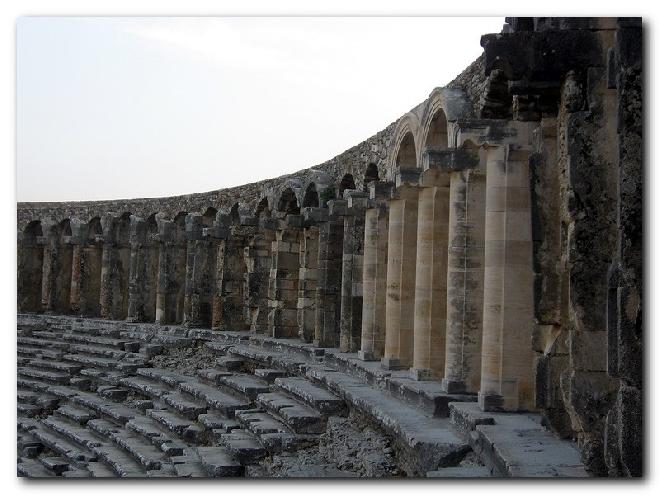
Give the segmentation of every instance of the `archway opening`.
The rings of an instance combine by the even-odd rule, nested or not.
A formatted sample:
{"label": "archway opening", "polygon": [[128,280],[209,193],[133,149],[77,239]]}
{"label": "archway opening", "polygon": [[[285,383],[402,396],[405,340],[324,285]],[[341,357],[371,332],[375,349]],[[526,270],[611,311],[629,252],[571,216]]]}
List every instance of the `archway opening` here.
{"label": "archway opening", "polygon": [[396,158],[396,166],[400,169],[413,169],[417,167],[417,159],[413,134],[409,130],[400,143]]}
{"label": "archway opening", "polygon": [[19,311],[37,312],[42,310],[41,299],[42,275],[43,263],[43,247],[39,242],[39,238],[43,236],[42,226],[40,221],[31,221],[24,229],[19,250],[18,263],[18,279],[17,283],[18,305]]}
{"label": "archway opening", "polygon": [[367,167],[364,178],[363,185],[363,189],[365,192],[368,191],[368,183],[379,180],[379,173],[377,165],[371,161]]}
{"label": "archway opening", "polygon": [[319,207],[319,196],[314,183],[310,183],[307,188],[304,196],[303,203],[303,207]]}
{"label": "archway opening", "polygon": [[279,200],[277,210],[281,212],[288,214],[300,214],[300,208],[297,199],[294,192],[291,188],[286,188],[282,193]]}
{"label": "archway opening", "polygon": [[435,113],[430,123],[426,138],[425,147],[431,147],[445,149],[448,147],[447,122],[445,114],[442,109],[438,109]]}
{"label": "archway opening", "polygon": [[355,182],[352,174],[348,173],[342,177],[339,186],[339,194],[338,198],[343,200],[344,191],[348,189],[355,190]]}

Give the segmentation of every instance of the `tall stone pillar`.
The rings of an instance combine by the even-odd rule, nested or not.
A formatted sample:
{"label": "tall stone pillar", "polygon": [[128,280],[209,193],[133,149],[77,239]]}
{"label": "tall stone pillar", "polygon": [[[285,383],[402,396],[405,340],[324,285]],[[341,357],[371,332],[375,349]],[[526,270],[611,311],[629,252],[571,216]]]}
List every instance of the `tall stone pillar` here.
{"label": "tall stone pillar", "polygon": [[[216,223],[218,242],[216,269],[216,290],[214,297],[212,328],[233,331],[243,331],[248,329],[243,308],[244,302],[244,291],[246,268],[244,256],[244,250],[251,232],[249,225],[230,225],[230,218],[223,215]],[[250,222],[253,220],[246,217],[245,222]]]}
{"label": "tall stone pillar", "polygon": [[148,222],[134,216],[131,228],[131,249],[129,281],[129,302],[127,320],[132,321],[139,321],[152,322],[156,321],[156,314],[159,254],[158,237],[158,228],[155,218]]}
{"label": "tall stone pillar", "polygon": [[215,267],[217,252],[217,246],[213,239],[210,230],[212,220],[197,213],[186,216],[186,234],[188,239],[187,252],[186,277],[184,312],[184,324],[191,327],[211,327],[212,301],[215,288]]}
{"label": "tall stone pillar", "polygon": [[316,297],[318,270],[319,240],[319,227],[315,224],[319,221],[326,221],[328,217],[328,208],[307,207],[302,210],[305,223],[305,227],[301,235],[298,301],[297,307],[298,311],[298,317],[299,337],[306,342],[313,342],[315,335],[316,313]]}
{"label": "tall stone pillar", "polygon": [[245,292],[246,296],[245,315],[250,331],[267,334],[269,329],[268,318],[269,309],[268,302],[269,279],[272,260],[271,251],[277,228],[278,221],[270,218],[259,218],[259,226],[255,234],[244,251],[246,270]]}
{"label": "tall stone pillar", "polygon": [[71,232],[65,232],[61,225],[57,225],[48,230],[44,247],[42,275],[42,304],[45,312],[64,314],[70,312],[70,287],[71,281],[72,259]]}
{"label": "tall stone pillar", "polygon": [[280,228],[277,232],[275,240],[272,245],[272,265],[270,271],[268,298],[269,313],[268,317],[269,333],[272,337],[281,338],[293,338],[298,336],[297,310],[298,292],[299,261],[300,239],[303,219],[301,215],[288,214],[285,219],[280,221]]}
{"label": "tall stone pillar", "polygon": [[24,232],[19,234],[17,249],[17,263],[18,267],[17,292],[18,311],[22,312],[26,311],[35,312],[42,310],[41,298],[44,241],[40,225],[29,226]]}
{"label": "tall stone pillar", "polygon": [[344,225],[343,216],[346,212],[347,201],[343,200],[328,200],[329,216],[328,221],[319,223],[318,258],[318,272],[316,296],[316,317],[314,345],[321,347],[338,347],[340,335],[341,299],[342,269]]}
{"label": "tall stone pillar", "polygon": [[363,297],[361,341],[358,357],[365,361],[376,361],[381,359],[384,354],[386,322],[385,313],[387,285],[388,243],[389,212],[388,203],[385,199],[390,197],[393,184],[388,182],[373,181],[369,185],[369,207],[365,213],[365,227],[363,269]]}
{"label": "tall stone pillar", "polygon": [[348,191],[344,193],[347,200],[347,211],[344,220],[344,231],[342,265],[341,307],[340,324],[340,351],[353,353],[359,351],[362,329],[363,290],[362,286],[365,225],[365,211],[367,204],[367,194],[359,191]]}
{"label": "tall stone pillar", "polygon": [[388,242],[387,288],[386,311],[386,332],[384,356],[381,361],[385,369],[409,368],[413,363],[414,305],[415,290],[418,194],[418,187],[407,182],[398,185],[390,204]]}
{"label": "tall stone pillar", "polygon": [[447,330],[445,375],[443,379],[443,389],[449,393],[467,392],[476,394],[479,390],[481,377],[481,347],[483,327],[484,242],[486,186],[486,177],[484,171],[473,169],[451,172],[450,192],[449,237],[447,287]]}
{"label": "tall stone pillar", "polygon": [[449,178],[446,171],[431,168],[423,173],[419,193],[415,287],[414,339],[412,377],[417,380],[442,379],[444,373],[447,312],[447,250],[449,211]]}
{"label": "tall stone pillar", "polygon": [[512,145],[489,146],[487,153],[484,298],[481,387],[479,393],[479,405],[484,410],[528,410],[534,407],[533,350],[531,339],[533,324],[533,270],[532,263],[531,204],[528,152],[517,149]]}
{"label": "tall stone pillar", "polygon": [[171,295],[174,289],[172,281],[175,269],[173,246],[175,239],[175,224],[171,221],[165,220],[161,222],[159,229],[159,243],[158,266],[155,322],[159,324],[173,323],[170,307]]}
{"label": "tall stone pillar", "polygon": [[126,318],[128,314],[129,273],[131,253],[130,244],[130,215],[127,214],[117,218],[110,214],[104,218],[103,235],[103,249],[101,263],[100,312],[102,318],[121,320]]}
{"label": "tall stone pillar", "polygon": [[83,255],[84,244],[86,236],[81,230],[82,225],[76,225],[73,229],[73,234],[71,239],[72,251],[72,263],[70,289],[70,297],[69,304],[72,313],[76,314],[80,313],[81,286]]}

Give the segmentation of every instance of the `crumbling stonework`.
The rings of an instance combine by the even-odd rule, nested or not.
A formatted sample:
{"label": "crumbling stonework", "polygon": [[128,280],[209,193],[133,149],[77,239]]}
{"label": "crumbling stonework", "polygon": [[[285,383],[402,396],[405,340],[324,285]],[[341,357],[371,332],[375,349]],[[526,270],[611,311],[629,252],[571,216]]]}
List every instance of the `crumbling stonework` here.
{"label": "crumbling stonework", "polygon": [[[482,36],[483,54],[445,88],[435,88],[427,99],[374,136],[329,161],[297,173],[234,188],[168,198],[67,203],[18,203],[18,312],[43,313],[156,325],[173,334],[143,351],[153,362],[131,357],[143,364],[182,371],[176,360],[195,359],[198,338],[220,352],[219,371],[191,365],[183,371],[240,391],[245,411],[237,415],[240,425],[254,427],[260,441],[215,419],[211,431],[226,427],[222,441],[234,446],[238,460],[223,472],[241,473],[262,454],[285,451],[254,470],[254,475],[322,471],[325,475],[422,473],[445,477],[469,455],[482,460],[463,474],[554,475],[642,476],[643,337],[642,332],[642,27],[640,18],[508,18],[501,33]],[[278,408],[302,407],[264,389],[263,377],[281,377],[281,369],[248,369],[259,379],[227,376],[244,364],[213,338],[228,340],[248,357],[322,383],[397,440],[395,457],[379,458],[377,467],[345,462],[331,463],[322,450],[308,451],[309,463],[289,459],[321,431],[288,431],[302,427]],[[225,408],[208,397],[206,387],[167,373],[160,377],[171,389],[163,406],[148,413],[176,431],[179,423],[168,413],[200,418],[202,396],[211,410]],[[117,359],[115,350],[66,347],[80,353],[54,357],[40,351],[36,365],[28,358],[20,382],[41,389],[32,379],[54,379],[88,388],[87,378],[43,374],[39,369],[50,366],[99,379],[99,374],[68,362],[102,364],[90,351]],[[501,459],[496,445],[527,435],[540,445],[576,443],[581,456],[550,466]],[[291,395],[293,386],[326,416],[332,407],[317,396],[304,395],[309,386],[295,378],[275,384]],[[178,433],[209,449],[208,417]],[[469,441],[463,444],[428,416],[447,416]],[[124,377],[129,361],[117,365],[125,382],[140,389],[152,370]],[[286,345],[312,359],[311,364],[274,356]],[[421,409],[394,415],[390,396]],[[342,376],[349,371],[374,386],[360,395],[354,379]],[[343,434],[332,421],[325,434],[330,444]],[[25,345],[37,345],[44,335],[30,329]],[[263,412],[275,410],[288,421],[283,427]],[[261,349],[241,349],[240,340],[260,341]],[[133,354],[131,341],[117,341],[123,352]],[[536,413],[555,436],[539,430]],[[418,424],[433,425],[420,438]],[[377,455],[357,444],[351,451]],[[209,353],[200,361],[209,366],[215,357]],[[97,335],[91,341],[110,346]],[[250,463],[240,457],[249,449]],[[195,455],[209,454],[200,446]]]}

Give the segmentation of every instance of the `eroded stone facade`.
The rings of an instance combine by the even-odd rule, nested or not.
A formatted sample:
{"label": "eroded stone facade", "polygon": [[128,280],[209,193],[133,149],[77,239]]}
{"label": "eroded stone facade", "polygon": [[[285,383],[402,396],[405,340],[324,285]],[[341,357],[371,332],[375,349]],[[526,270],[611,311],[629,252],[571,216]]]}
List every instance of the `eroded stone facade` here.
{"label": "eroded stone facade", "polygon": [[335,348],[388,369],[407,369],[415,380],[440,382],[446,393],[475,394],[483,411],[539,411],[558,436],[576,440],[587,468],[593,475],[638,476],[642,474],[642,28],[640,19],[591,18],[508,18],[502,33],[482,36],[483,55],[447,87],[434,89],[430,97],[375,136],[327,162],[295,174],[235,188],[170,198],[72,203],[22,203],[18,205],[18,312],[41,312],[257,333],[279,338],[299,338],[320,347]]}

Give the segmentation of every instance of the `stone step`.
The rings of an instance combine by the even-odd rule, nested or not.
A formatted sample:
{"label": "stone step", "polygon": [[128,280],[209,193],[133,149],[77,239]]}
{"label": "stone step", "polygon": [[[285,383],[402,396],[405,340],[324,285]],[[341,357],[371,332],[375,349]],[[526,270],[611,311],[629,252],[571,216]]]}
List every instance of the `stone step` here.
{"label": "stone step", "polygon": [[236,419],[241,423],[242,428],[246,429],[259,436],[269,433],[289,433],[290,429],[281,422],[269,414],[259,409],[254,410],[241,410],[236,412]]}
{"label": "stone step", "polygon": [[194,380],[194,377],[189,376],[174,372],[170,370],[155,368],[139,368],[134,372],[138,375],[149,379],[156,380],[176,388],[180,383]]}
{"label": "stone step", "polygon": [[70,353],[86,354],[87,355],[97,356],[115,359],[122,359],[131,353],[126,352],[126,351],[100,346],[84,344],[71,344],[68,349]]}
{"label": "stone step", "polygon": [[19,456],[29,458],[35,458],[42,452],[44,448],[43,444],[36,439],[32,435],[22,432],[18,432],[17,437],[17,452]]}
{"label": "stone step", "polygon": [[135,376],[131,377],[121,378],[119,381],[120,384],[128,388],[136,391],[145,396],[152,398],[158,398],[172,391],[171,387],[162,383],[162,382],[140,376]]}
{"label": "stone step", "polygon": [[217,433],[226,433],[241,427],[241,423],[235,419],[231,419],[216,412],[207,413],[199,415],[198,420],[204,427]]}
{"label": "stone step", "polygon": [[31,378],[21,377],[20,374],[17,378],[17,387],[34,391],[46,392],[49,388],[49,384],[41,381],[30,379]]}
{"label": "stone step", "polygon": [[232,347],[235,344],[222,341],[217,341],[213,341],[205,342],[204,347],[214,352],[217,356],[224,356],[228,349]]}
{"label": "stone step", "polygon": [[219,379],[221,385],[223,385],[227,388],[237,392],[254,400],[258,394],[268,392],[270,391],[269,385],[264,381],[252,375],[244,374],[233,374],[235,375],[226,376]]}
{"label": "stone step", "polygon": [[17,412],[18,416],[24,416],[30,418],[32,418],[40,415],[44,412],[44,408],[40,406],[33,404],[17,403]]}
{"label": "stone step", "polygon": [[44,426],[57,433],[76,445],[81,449],[91,451],[95,447],[102,445],[108,441],[100,437],[92,430],[65,418],[54,416],[50,416],[42,421]]}
{"label": "stone step", "polygon": [[113,470],[107,465],[103,462],[98,461],[94,462],[89,462],[86,467],[89,472],[93,478],[116,478],[117,476]]}
{"label": "stone step", "polygon": [[47,469],[53,473],[57,476],[60,476],[63,472],[68,471],[70,466],[70,462],[65,459],[61,457],[56,456],[40,457],[39,462]]}
{"label": "stone step", "polygon": [[58,340],[50,340],[37,338],[27,337],[17,337],[17,345],[22,346],[41,347],[45,348],[54,349],[67,350],[69,347],[69,343]]}
{"label": "stone step", "polygon": [[448,418],[432,417],[376,388],[370,386],[356,377],[337,371],[330,371],[324,366],[309,367],[306,373],[309,378],[331,390],[347,402],[349,406],[368,416],[395,440],[409,460],[411,475],[424,476],[426,472],[442,467],[454,465],[457,459],[461,459],[470,449],[468,443],[453,433]]}
{"label": "stone step", "polygon": [[[168,448],[165,444],[176,444],[180,443],[177,436],[173,435],[171,431],[162,426],[162,424],[150,417],[144,416],[145,417],[140,416],[133,419],[126,423],[126,428],[131,431],[132,431],[146,439],[154,445],[161,449],[161,451],[171,450],[175,447]],[[179,453],[173,455],[181,455]]]}
{"label": "stone step", "polygon": [[64,352],[56,349],[50,349],[42,347],[24,346],[19,345],[17,348],[17,356],[23,356],[33,358],[38,358],[42,359],[44,358],[56,360],[60,360]]}
{"label": "stone step", "polygon": [[310,363],[302,357],[287,354],[279,352],[265,350],[259,347],[248,345],[236,345],[228,350],[228,356],[239,358],[250,361],[257,367],[264,367],[277,368],[285,370],[292,375],[303,371]]}
{"label": "stone step", "polygon": [[199,442],[204,431],[203,427],[197,424],[195,421],[184,418],[170,411],[164,410],[151,409],[147,411],[147,416],[158,422],[172,432],[182,437],[187,440],[194,442]]}
{"label": "stone step", "polygon": [[55,384],[64,385],[69,385],[70,375],[63,373],[28,367],[20,367],[17,369],[20,376],[39,380]]}
{"label": "stone step", "polygon": [[223,356],[216,359],[216,364],[221,370],[234,372],[241,369],[245,363],[243,359],[233,356]]}
{"label": "stone step", "polygon": [[121,361],[113,358],[100,357],[81,354],[65,354],[63,359],[77,363],[85,367],[90,367],[113,370],[121,370],[127,372],[135,372],[139,367],[145,364],[142,362],[133,362],[125,360]]}
{"label": "stone step", "polygon": [[233,417],[235,409],[246,409],[250,407],[250,402],[236,397],[220,390],[213,386],[197,382],[188,381],[179,384],[180,390],[206,403],[209,408],[216,409],[229,418]]}
{"label": "stone step", "polygon": [[74,375],[80,371],[83,367],[83,366],[76,364],[54,360],[35,359],[31,359],[29,362],[30,367],[38,369],[48,370],[53,371],[64,373],[70,375]]}
{"label": "stone step", "polygon": [[191,457],[190,455],[184,455],[171,458],[174,470],[178,478],[207,478],[208,476],[207,472],[202,463],[200,458],[195,453],[195,457]]}
{"label": "stone step", "polygon": [[130,390],[126,388],[121,387],[117,387],[113,385],[105,385],[97,387],[97,394],[102,397],[113,401],[122,402],[126,400],[129,394]]}
{"label": "stone step", "polygon": [[88,421],[96,418],[96,414],[89,410],[89,409],[78,406],[75,406],[71,404],[67,404],[61,406],[53,412],[56,415],[68,419],[77,423],[81,425],[85,425]]}
{"label": "stone step", "polygon": [[308,406],[280,392],[270,392],[258,395],[256,400],[257,404],[282,419],[285,424],[293,431],[297,433],[320,433],[325,430],[326,421],[322,415]]}
{"label": "stone step", "polygon": [[254,370],[254,375],[260,378],[269,383],[273,383],[276,378],[282,378],[287,376],[286,372],[281,370],[266,368],[258,368]]}
{"label": "stone step", "polygon": [[89,344],[99,346],[103,346],[123,350],[125,344],[129,341],[122,339],[117,339],[110,337],[103,337],[79,333],[66,333],[62,335],[61,339],[66,342],[73,343]]}
{"label": "stone step", "polygon": [[226,448],[229,453],[237,459],[244,465],[253,464],[262,459],[268,454],[266,450],[254,434],[247,430],[240,429],[236,429],[228,433],[221,434],[218,439],[219,443]]}
{"label": "stone step", "polygon": [[97,395],[85,392],[81,392],[70,399],[75,403],[83,406],[96,412],[100,415],[111,419],[120,424],[124,424],[131,419],[139,415],[137,411],[123,405],[106,400]]}
{"label": "stone step", "polygon": [[37,479],[38,478],[48,478],[53,477],[56,475],[44,467],[42,463],[34,459],[29,458],[19,457],[17,464],[17,476]]}
{"label": "stone step", "polygon": [[32,404],[47,408],[56,407],[59,402],[58,398],[50,394],[43,392],[39,392],[31,390],[19,389],[17,392],[17,400],[19,403]]}
{"label": "stone step", "polygon": [[163,452],[157,448],[148,440],[136,432],[123,427],[119,427],[107,421],[101,420],[95,420],[89,425],[93,430],[111,441],[126,452],[146,470],[158,470],[168,464],[169,462]]}
{"label": "stone step", "polygon": [[121,448],[111,444],[107,444],[93,448],[99,459],[105,462],[118,477],[132,477],[141,478],[146,477],[146,471],[141,464],[137,461],[128,453]]}
{"label": "stone step", "polygon": [[386,390],[393,396],[423,410],[432,415],[440,417],[449,417],[449,402],[476,402],[477,398],[476,394],[471,394],[447,393],[443,391],[440,382],[433,380],[414,380],[408,376],[406,371],[402,377],[395,374],[403,372],[393,372],[391,376],[386,379]]}
{"label": "stone step", "polygon": [[54,452],[76,464],[83,464],[92,460],[96,459],[96,455],[86,448],[64,436],[60,432],[49,428],[48,417],[42,424],[29,431],[34,437]]}
{"label": "stone step", "polygon": [[127,373],[123,371],[92,368],[85,368],[80,371],[81,376],[89,379],[98,386],[99,384],[106,385],[118,386],[120,379],[125,377]]}
{"label": "stone step", "polygon": [[162,396],[160,399],[180,414],[186,418],[194,420],[201,414],[205,413],[207,411],[207,407],[206,403],[191,399],[178,392],[172,392]]}
{"label": "stone step", "polygon": [[307,404],[322,414],[329,415],[333,414],[338,415],[345,414],[346,410],[346,405],[344,400],[329,392],[325,389],[312,383],[308,379],[297,377],[291,377],[289,378],[279,378],[275,379],[275,385],[289,394]]}
{"label": "stone step", "polygon": [[241,477],[244,473],[244,467],[225,447],[197,447],[196,451],[199,457],[201,465],[209,477]]}
{"label": "stone step", "polygon": [[218,385],[221,379],[225,377],[233,375],[233,373],[215,368],[208,368],[202,369],[196,371],[197,376],[203,381],[214,385]]}

